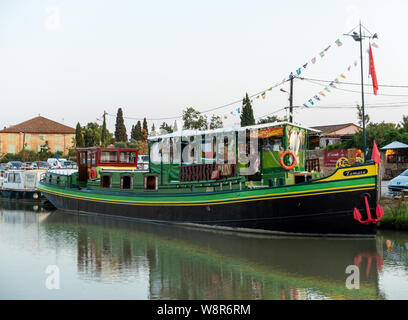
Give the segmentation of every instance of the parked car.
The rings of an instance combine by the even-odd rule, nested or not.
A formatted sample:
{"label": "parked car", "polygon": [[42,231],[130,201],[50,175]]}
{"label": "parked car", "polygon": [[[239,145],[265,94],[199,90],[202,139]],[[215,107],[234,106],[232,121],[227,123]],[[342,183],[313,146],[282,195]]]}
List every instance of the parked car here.
{"label": "parked car", "polygon": [[394,178],[390,181],[388,185],[388,189],[391,191],[400,191],[403,189],[408,189],[408,169],[406,170],[398,176]]}
{"label": "parked car", "polygon": [[61,164],[63,168],[71,168],[75,169],[76,167],[76,163],[73,161],[68,160],[66,161],[61,161]]}
{"label": "parked car", "polygon": [[149,166],[149,156],[147,155],[138,155],[137,168],[143,170],[148,170]]}
{"label": "parked car", "polygon": [[56,159],[58,158],[49,158],[48,157],[47,162],[50,167],[51,168],[55,168],[62,167],[62,162],[64,162],[68,160],[63,158]]}
{"label": "parked car", "polygon": [[12,169],[18,169],[22,166],[23,162],[19,161],[11,161],[7,163],[7,168]]}

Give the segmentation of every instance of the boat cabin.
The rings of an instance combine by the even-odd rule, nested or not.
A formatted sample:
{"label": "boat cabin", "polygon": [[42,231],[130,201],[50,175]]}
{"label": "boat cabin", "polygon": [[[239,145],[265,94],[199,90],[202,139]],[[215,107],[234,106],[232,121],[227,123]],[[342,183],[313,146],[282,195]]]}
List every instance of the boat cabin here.
{"label": "boat cabin", "polygon": [[77,157],[78,173],[65,176],[53,172],[47,173],[47,183],[56,184],[62,187],[75,187],[112,192],[160,192],[165,193],[212,192],[227,190],[241,190],[247,188],[271,187],[302,183],[320,176],[318,163],[314,164],[307,157],[307,142],[310,131],[316,134],[317,130],[302,127],[286,122],[278,122],[246,127],[226,128],[205,131],[187,130],[149,138],[149,170],[138,170],[138,153],[137,149],[111,148],[78,148]]}
{"label": "boat cabin", "polygon": [[227,128],[203,131],[193,130],[185,130],[161,136],[149,137],[150,157],[150,173],[159,175],[162,179],[161,184],[167,184],[194,181],[210,180],[237,177],[244,177],[247,185],[257,186],[262,185],[275,186],[299,183],[317,177],[317,165],[312,166],[306,157],[308,138],[309,133],[318,134],[318,130],[303,127],[287,122],[277,122],[245,127]]}
{"label": "boat cabin", "polygon": [[138,150],[130,148],[103,148],[93,147],[91,148],[77,148],[78,181],[87,181],[88,177],[94,178],[99,177],[101,168],[102,169],[136,170],[137,169]]}

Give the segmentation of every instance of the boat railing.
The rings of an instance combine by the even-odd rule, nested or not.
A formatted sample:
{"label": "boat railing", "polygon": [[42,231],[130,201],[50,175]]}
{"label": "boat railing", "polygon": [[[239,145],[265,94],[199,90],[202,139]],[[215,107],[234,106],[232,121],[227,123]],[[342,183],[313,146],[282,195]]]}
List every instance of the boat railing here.
{"label": "boat railing", "polygon": [[315,158],[311,159],[306,159],[305,164],[305,170],[308,172],[317,171],[315,172],[320,172],[320,163],[319,158]]}
{"label": "boat railing", "polygon": [[212,163],[208,164],[195,164],[183,166],[180,166],[179,171],[180,182],[196,181],[207,180],[212,180],[216,179],[225,178],[235,177],[237,174],[237,168],[236,164],[219,164]]}

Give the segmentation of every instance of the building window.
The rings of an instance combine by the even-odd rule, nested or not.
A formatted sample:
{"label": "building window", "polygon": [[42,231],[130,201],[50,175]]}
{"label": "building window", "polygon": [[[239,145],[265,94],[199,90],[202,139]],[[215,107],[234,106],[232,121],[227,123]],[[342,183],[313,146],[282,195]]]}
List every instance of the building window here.
{"label": "building window", "polygon": [[15,152],[15,146],[13,145],[9,145],[9,153],[14,154]]}
{"label": "building window", "polygon": [[132,188],[133,177],[129,175],[125,175],[127,176],[121,176],[121,189],[127,190],[131,190]]}
{"label": "building window", "polygon": [[100,178],[101,183],[101,185],[100,183],[101,188],[111,188],[111,175],[101,175],[101,180]]}
{"label": "building window", "polygon": [[59,141],[63,138],[62,137],[57,135],[56,137],[55,135],[55,140],[58,141]]}
{"label": "building window", "polygon": [[55,149],[56,152],[61,151],[61,146],[59,145],[57,145],[56,144]]}
{"label": "building window", "polygon": [[26,134],[25,136],[25,140],[30,140],[30,134]]}
{"label": "building window", "polygon": [[40,152],[41,150],[41,145],[37,145],[37,152]]}
{"label": "building window", "polygon": [[26,150],[30,150],[30,146],[29,145],[25,145],[24,149]]}
{"label": "building window", "polygon": [[14,135],[13,134],[9,134],[8,137],[9,140],[14,140]]}
{"label": "building window", "polygon": [[45,140],[46,138],[46,136],[44,135],[40,135],[40,139],[42,140]]}

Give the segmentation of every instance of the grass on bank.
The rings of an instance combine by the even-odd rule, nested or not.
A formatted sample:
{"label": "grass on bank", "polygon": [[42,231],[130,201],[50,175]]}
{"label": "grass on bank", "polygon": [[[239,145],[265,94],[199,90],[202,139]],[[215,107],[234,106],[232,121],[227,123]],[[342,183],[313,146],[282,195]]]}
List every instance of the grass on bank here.
{"label": "grass on bank", "polygon": [[384,215],[380,222],[379,227],[387,229],[397,229],[408,230],[408,202],[402,202],[397,200],[385,201],[383,199],[380,203],[384,210]]}

